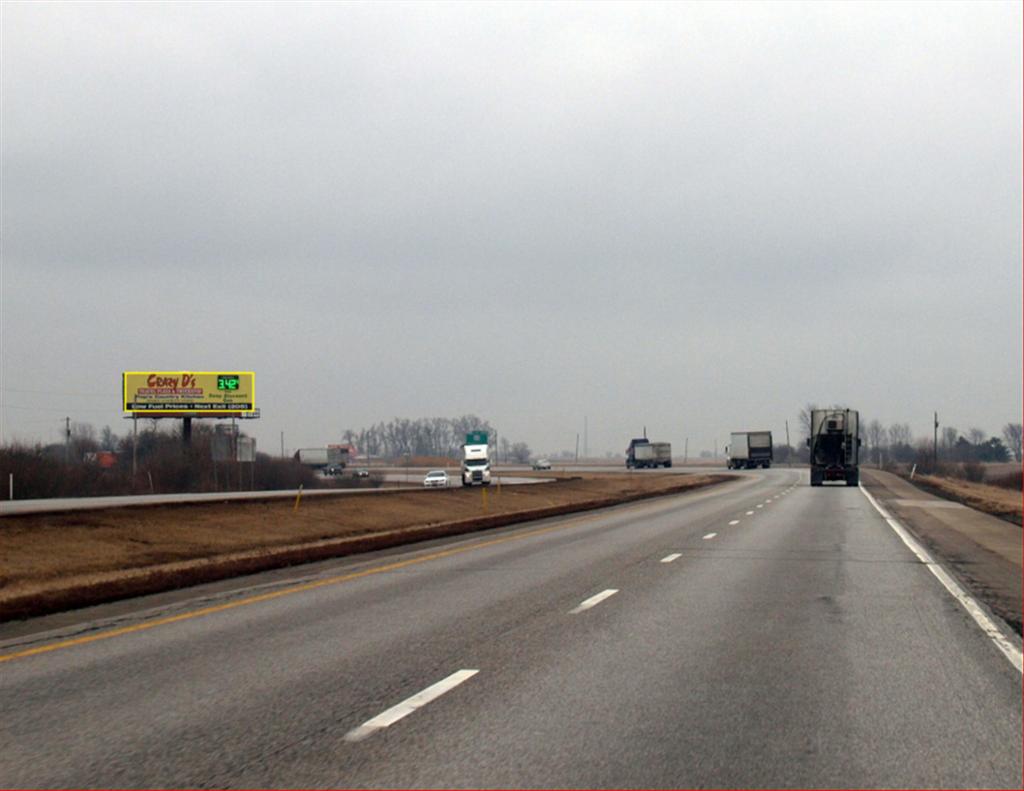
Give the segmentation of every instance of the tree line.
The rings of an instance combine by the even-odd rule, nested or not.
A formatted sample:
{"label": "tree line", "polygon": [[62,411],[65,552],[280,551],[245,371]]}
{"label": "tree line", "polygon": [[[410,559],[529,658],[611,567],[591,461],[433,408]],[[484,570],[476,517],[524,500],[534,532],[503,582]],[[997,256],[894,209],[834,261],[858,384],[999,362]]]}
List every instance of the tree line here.
{"label": "tree line", "polygon": [[253,464],[213,463],[211,448],[215,428],[202,422],[193,426],[190,446],[184,447],[179,421],[161,428],[155,420],[140,421],[138,437],[116,435],[109,426],[98,432],[88,423],[72,423],[66,442],[45,444],[10,443],[0,447],[0,477],[4,482],[4,499],[10,496],[11,481],[16,499],[119,495],[139,493],[162,493],[293,489],[301,485],[310,489],[321,484],[311,470],[294,462],[258,453]]}
{"label": "tree line", "polygon": [[512,442],[506,437],[499,437],[489,421],[472,414],[451,418],[438,417],[428,418],[397,418],[357,430],[347,429],[341,433],[344,442],[355,445],[360,454],[391,459],[399,459],[406,456],[429,456],[456,459],[461,457],[461,448],[468,432],[483,431],[487,433],[492,452],[502,459],[524,463],[529,461],[531,453],[527,444],[522,442]]}

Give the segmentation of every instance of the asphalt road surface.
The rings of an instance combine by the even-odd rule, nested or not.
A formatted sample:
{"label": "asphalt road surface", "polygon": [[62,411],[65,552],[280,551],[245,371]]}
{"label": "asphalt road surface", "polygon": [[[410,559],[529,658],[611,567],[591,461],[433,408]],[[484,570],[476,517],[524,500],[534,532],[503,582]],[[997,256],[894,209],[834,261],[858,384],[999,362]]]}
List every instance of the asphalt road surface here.
{"label": "asphalt road surface", "polygon": [[714,489],[255,577],[81,612],[74,623],[48,619],[0,628],[0,787],[439,787],[809,787],[1021,787],[1021,680],[1018,638],[986,633],[857,488],[807,486],[806,471],[770,469]]}

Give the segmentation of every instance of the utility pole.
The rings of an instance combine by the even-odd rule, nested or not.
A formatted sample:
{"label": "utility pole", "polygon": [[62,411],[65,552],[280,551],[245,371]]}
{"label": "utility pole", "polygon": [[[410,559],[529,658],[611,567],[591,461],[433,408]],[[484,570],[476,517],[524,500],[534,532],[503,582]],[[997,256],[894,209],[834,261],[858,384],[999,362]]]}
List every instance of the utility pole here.
{"label": "utility pole", "polygon": [[686,437],[684,443],[684,464],[686,464],[688,459],[688,437]]}
{"label": "utility pole", "polygon": [[575,460],[578,464],[579,456],[579,452],[580,436],[578,432],[576,435],[576,443]]}
{"label": "utility pole", "polygon": [[70,439],[71,435],[70,428],[70,417],[65,417],[65,424],[65,465],[69,464],[70,450]]}
{"label": "utility pole", "polygon": [[283,459],[285,455],[284,448],[284,432],[280,431],[280,436],[281,458]]}
{"label": "utility pole", "polygon": [[785,422],[786,433],[787,455],[787,466],[791,466],[791,456],[792,448],[790,444],[790,435],[789,433],[788,418]]}
{"label": "utility pole", "polygon": [[589,458],[588,426],[588,419],[586,415],[584,417],[584,440],[583,444],[584,452],[584,458]]}
{"label": "utility pole", "polygon": [[934,414],[934,424],[933,428],[934,432],[933,439],[933,468],[937,468],[937,432],[939,425],[937,410]]}

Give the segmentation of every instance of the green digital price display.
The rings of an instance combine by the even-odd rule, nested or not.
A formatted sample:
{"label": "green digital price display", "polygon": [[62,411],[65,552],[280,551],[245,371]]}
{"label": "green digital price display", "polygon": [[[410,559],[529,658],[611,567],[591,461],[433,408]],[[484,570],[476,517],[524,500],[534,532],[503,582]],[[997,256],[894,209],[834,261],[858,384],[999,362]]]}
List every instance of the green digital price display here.
{"label": "green digital price display", "polygon": [[217,386],[218,390],[237,391],[240,386],[240,377],[236,374],[218,374],[217,379]]}

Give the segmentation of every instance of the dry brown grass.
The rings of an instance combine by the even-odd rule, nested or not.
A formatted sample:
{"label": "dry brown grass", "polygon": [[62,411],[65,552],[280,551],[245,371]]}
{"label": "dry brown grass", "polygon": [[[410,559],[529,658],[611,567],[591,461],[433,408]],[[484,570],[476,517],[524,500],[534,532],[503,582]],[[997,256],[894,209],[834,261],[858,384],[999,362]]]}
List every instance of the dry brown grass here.
{"label": "dry brown grass", "polygon": [[296,511],[291,500],[143,507],[32,516],[8,516],[0,520],[0,620],[181,586],[242,573],[505,524],[705,486],[728,477],[707,475],[597,473],[571,477],[561,476],[552,484],[424,491],[408,491],[307,499]]}
{"label": "dry brown grass", "polygon": [[914,477],[913,482],[923,488],[931,491],[936,495],[960,502],[970,507],[1014,522],[1020,525],[1022,521],[1022,497],[1019,491],[982,483],[975,483],[960,479],[925,475]]}

